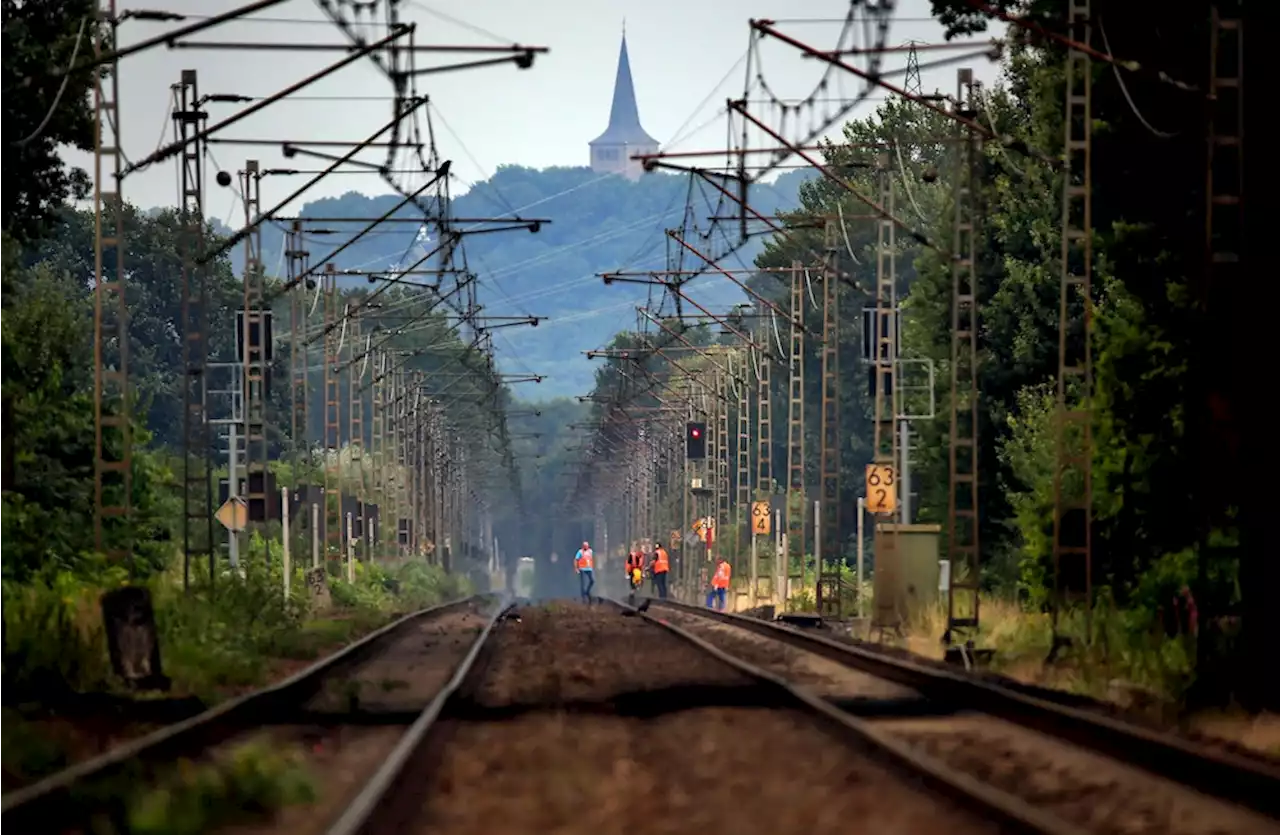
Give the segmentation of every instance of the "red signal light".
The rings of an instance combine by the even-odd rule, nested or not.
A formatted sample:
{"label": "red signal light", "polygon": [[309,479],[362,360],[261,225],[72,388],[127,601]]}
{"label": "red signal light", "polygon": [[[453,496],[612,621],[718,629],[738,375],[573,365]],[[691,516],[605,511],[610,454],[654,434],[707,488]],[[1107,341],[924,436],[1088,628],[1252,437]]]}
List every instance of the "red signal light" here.
{"label": "red signal light", "polygon": [[695,427],[691,431],[691,436],[694,438],[699,438],[701,433],[699,429]]}

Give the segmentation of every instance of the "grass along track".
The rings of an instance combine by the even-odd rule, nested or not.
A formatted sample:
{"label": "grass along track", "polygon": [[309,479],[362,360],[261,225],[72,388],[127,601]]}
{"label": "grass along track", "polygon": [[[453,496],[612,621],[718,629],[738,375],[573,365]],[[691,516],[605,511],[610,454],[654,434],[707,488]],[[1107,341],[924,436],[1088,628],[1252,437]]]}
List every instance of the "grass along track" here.
{"label": "grass along track", "polygon": [[[420,611],[396,621],[280,683],[230,701],[200,715],[155,732],[5,797],[2,822],[17,832],[65,831],[81,828],[92,815],[106,815],[127,831],[139,808],[151,808],[151,818],[164,818],[154,807],[168,803],[170,817],[187,815],[184,802],[195,808],[211,805],[191,800],[217,784],[234,796],[239,783],[229,775],[239,768],[249,784],[273,783],[278,773],[306,778],[318,786],[316,792],[295,792],[298,797],[313,795],[329,800],[359,783],[394,744],[406,721],[429,704],[486,623],[500,611],[494,597],[481,595]],[[252,748],[286,755],[289,761],[267,775],[241,752]],[[264,802],[253,797],[241,804],[224,802],[233,813],[240,805],[258,808],[260,819],[284,803],[268,785]],[[323,812],[303,819],[293,810],[295,826],[288,831],[323,831]],[[156,831],[187,831],[179,819]],[[381,659],[384,652],[395,657],[390,667]],[[394,668],[399,678],[389,679],[385,671]]]}

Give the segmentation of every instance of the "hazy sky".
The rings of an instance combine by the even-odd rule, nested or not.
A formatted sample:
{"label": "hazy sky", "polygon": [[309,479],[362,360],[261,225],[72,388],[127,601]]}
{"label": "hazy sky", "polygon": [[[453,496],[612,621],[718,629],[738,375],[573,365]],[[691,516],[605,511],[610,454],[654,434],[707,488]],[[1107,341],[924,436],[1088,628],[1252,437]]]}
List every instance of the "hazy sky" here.
{"label": "hazy sky", "polygon": [[[454,161],[455,194],[505,163],[539,167],[587,164],[587,143],[606,127],[624,17],[642,123],[669,151],[723,147],[726,138],[725,99],[743,95],[749,18],[773,18],[784,30],[820,48],[834,48],[848,0],[651,0],[639,4],[616,0],[404,0],[403,17],[418,23],[418,43],[480,44],[517,43],[550,47],[528,71],[505,65],[421,77],[418,90],[430,95],[440,154]],[[131,159],[145,158],[171,129],[169,88],[184,68],[198,70],[200,92],[267,96],[340,58],[342,53],[157,49],[124,60],[121,75],[124,148]],[[222,136],[280,140],[360,140],[388,121],[390,84],[369,60],[363,60],[227,130]],[[256,16],[200,33],[195,39],[225,41],[340,43],[344,39],[313,0],[289,0]],[[780,99],[800,99],[812,93],[822,67],[785,44],[767,40],[758,53],[768,88]],[[123,190],[126,198],[144,207],[176,203],[176,164],[170,160],[128,177]],[[941,41],[941,28],[929,18],[928,0],[907,0],[899,5],[888,43]],[[210,149],[216,165],[235,172],[247,158],[258,158],[263,167],[320,168],[324,163],[283,159],[276,148],[216,144]],[[376,175],[334,175],[310,192],[304,200],[357,190],[375,194],[387,190]],[[229,0],[162,0],[137,7],[204,16],[235,7]],[[242,216],[233,193],[209,184],[207,213],[237,222]],[[123,46],[185,24],[128,21],[120,29]],[[263,183],[263,205],[273,204],[305,181],[306,177],[267,177]],[[923,73],[925,90],[954,90],[956,64]],[[853,94],[861,83],[842,72],[821,97],[830,99]],[[983,80],[994,80],[997,71],[987,60],[968,61]],[[210,104],[213,121],[246,105]],[[423,55],[419,66],[446,63],[456,57]],[[902,67],[906,54],[887,54],[885,68]],[[765,112],[759,87],[750,96],[753,111]],[[949,51],[922,54],[922,63],[960,53]],[[68,158],[91,167],[92,157],[72,153]]]}

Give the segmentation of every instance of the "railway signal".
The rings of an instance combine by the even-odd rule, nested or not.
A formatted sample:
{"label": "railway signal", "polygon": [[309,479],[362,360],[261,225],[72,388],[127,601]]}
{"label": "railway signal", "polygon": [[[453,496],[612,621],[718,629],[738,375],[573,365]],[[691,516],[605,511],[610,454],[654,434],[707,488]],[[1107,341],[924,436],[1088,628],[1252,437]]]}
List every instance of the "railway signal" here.
{"label": "railway signal", "polygon": [[688,460],[706,459],[706,423],[688,422],[686,428],[686,456]]}

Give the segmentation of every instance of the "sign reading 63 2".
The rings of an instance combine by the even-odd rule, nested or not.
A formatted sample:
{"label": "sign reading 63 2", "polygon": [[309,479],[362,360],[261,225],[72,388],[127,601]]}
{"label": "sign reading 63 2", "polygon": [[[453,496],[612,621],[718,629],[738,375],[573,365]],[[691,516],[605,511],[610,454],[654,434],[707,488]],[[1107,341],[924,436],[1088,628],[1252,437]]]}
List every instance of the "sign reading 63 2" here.
{"label": "sign reading 63 2", "polygon": [[892,465],[884,464],[869,464],[866,469],[866,507],[871,513],[890,514],[896,510],[897,500],[895,469]]}

